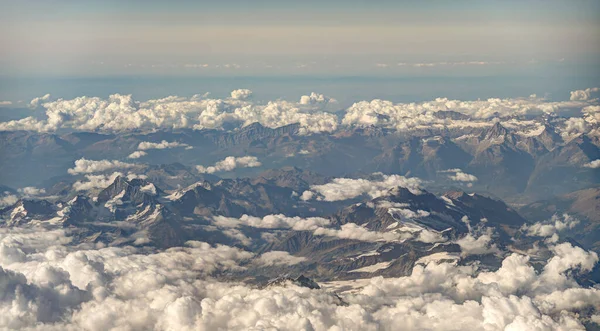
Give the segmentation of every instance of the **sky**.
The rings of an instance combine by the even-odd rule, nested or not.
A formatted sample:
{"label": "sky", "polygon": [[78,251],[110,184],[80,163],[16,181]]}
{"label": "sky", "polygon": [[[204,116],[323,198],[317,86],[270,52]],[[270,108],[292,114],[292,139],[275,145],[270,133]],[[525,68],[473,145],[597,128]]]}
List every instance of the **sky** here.
{"label": "sky", "polygon": [[[9,31],[0,35],[0,87],[10,90],[13,99],[44,92],[27,87],[42,84],[44,79],[104,79],[106,87],[114,82],[113,77],[165,76],[180,77],[273,77],[309,76],[314,77],[385,77],[389,78],[430,77],[433,82],[439,77],[538,77],[541,84],[547,79],[572,80],[576,77],[593,81],[600,71],[600,2],[595,0],[501,1],[355,1],[246,1],[236,0],[214,1],[98,1],[44,0],[14,1],[0,0],[0,31]],[[0,98],[12,97],[5,91]],[[74,89],[65,85],[63,89],[67,92]],[[45,87],[57,88],[55,83]]]}

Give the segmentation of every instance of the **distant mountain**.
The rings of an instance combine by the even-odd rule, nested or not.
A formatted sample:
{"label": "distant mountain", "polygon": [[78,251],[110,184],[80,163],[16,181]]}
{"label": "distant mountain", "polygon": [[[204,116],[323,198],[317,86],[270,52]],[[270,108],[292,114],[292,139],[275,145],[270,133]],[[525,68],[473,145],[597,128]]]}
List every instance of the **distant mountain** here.
{"label": "distant mountain", "polygon": [[[13,187],[42,186],[52,193],[63,194],[69,187],[59,186],[51,189],[56,183],[70,180],[66,171],[78,158],[117,160],[124,162],[145,164],[148,168],[145,173],[152,182],[166,190],[182,188],[202,180],[213,182],[218,178],[199,174],[195,169],[196,165],[208,166],[229,156],[255,156],[264,165],[260,168],[236,169],[236,176],[263,177],[262,181],[299,190],[309,183],[319,183],[306,174],[259,174],[267,169],[296,168],[330,177],[341,177],[378,171],[387,174],[408,174],[430,181],[430,185],[441,189],[468,184],[451,180],[444,171],[451,169],[460,169],[466,173],[476,176],[478,180],[468,183],[470,189],[491,194],[511,202],[530,202],[566,193],[600,183],[597,169],[585,168],[585,164],[600,158],[600,139],[591,133],[575,135],[564,132],[564,118],[541,116],[526,118],[500,118],[491,123],[478,122],[472,125],[429,126],[405,131],[375,126],[353,127],[341,127],[332,133],[304,134],[297,123],[273,129],[257,123],[233,130],[198,130],[162,131],[117,135],[80,132],[68,133],[0,132],[0,184]],[[136,151],[141,142],[159,142],[163,141],[183,143],[190,148],[169,148],[148,150],[146,155],[138,159],[128,159],[129,154]],[[451,111],[434,113],[452,123],[470,122],[469,116]],[[217,174],[226,178],[229,173]]]}

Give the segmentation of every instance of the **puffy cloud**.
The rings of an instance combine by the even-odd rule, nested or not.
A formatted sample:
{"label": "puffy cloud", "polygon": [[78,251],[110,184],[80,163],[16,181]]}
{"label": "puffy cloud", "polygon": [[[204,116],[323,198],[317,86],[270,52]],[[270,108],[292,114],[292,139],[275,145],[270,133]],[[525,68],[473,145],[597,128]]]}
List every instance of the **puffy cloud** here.
{"label": "puffy cloud", "polygon": [[[395,330],[400,324],[407,330],[584,330],[581,320],[588,314],[594,319],[600,302],[600,289],[580,287],[571,277],[575,269],[587,273],[596,262],[597,256],[566,243],[552,248],[553,256],[539,274],[530,264],[529,257],[513,253],[506,257],[498,270],[481,272],[474,266],[432,262],[414,267],[410,275],[402,277],[376,277],[356,282],[335,282],[321,284],[324,289],[309,289],[291,284],[258,288],[240,283],[219,281],[210,275],[241,269],[254,255],[236,248],[196,242],[163,251],[145,251],[141,248],[127,247],[105,247],[92,243],[73,245],[64,229],[57,230],[12,228],[0,230],[0,328],[15,329],[21,328],[91,330],[123,329],[192,330],[196,329],[219,330],[280,329],[295,330]],[[298,262],[282,252],[268,252],[254,261],[277,265]],[[350,289],[337,293],[348,305],[339,305],[339,299],[328,291],[337,284]]]}
{"label": "puffy cloud", "polygon": [[588,88],[584,90],[580,90],[572,91],[571,93],[570,100],[575,101],[589,100],[591,98],[591,94],[600,91],[600,88],[596,87],[594,88]]}
{"label": "puffy cloud", "polygon": [[7,107],[12,105],[13,103],[10,101],[0,101],[0,107]]}
{"label": "puffy cloud", "polygon": [[138,146],[139,151],[140,150],[159,149],[166,149],[180,147],[186,147],[186,149],[191,148],[192,147],[184,143],[174,142],[167,142],[166,140],[162,140],[160,143],[146,142],[140,142]]}
{"label": "puffy cloud", "polygon": [[417,236],[416,240],[419,241],[427,243],[434,243],[443,242],[447,241],[447,238],[442,235],[441,233],[433,231],[426,229],[424,229],[420,231],[418,236]]}
{"label": "puffy cloud", "polygon": [[243,215],[239,219],[235,218],[220,216],[215,216],[214,219],[216,225],[223,227],[237,227],[241,225],[258,228],[271,229],[291,229],[299,231],[306,230],[313,230],[319,227],[329,225],[330,221],[324,218],[318,217],[300,218],[302,217],[288,217],[279,213],[278,215],[268,215],[261,218],[247,215]]}
{"label": "puffy cloud", "polygon": [[312,91],[310,95],[305,95],[301,96],[300,100],[300,104],[303,105],[311,105],[320,104],[335,103],[336,101],[337,100],[333,99],[327,97],[322,94],[320,94],[316,93]]}
{"label": "puffy cloud", "polygon": [[431,214],[428,212],[423,210],[411,211],[413,210],[403,208],[397,206],[403,206],[403,204],[397,203],[392,203],[388,201],[378,203],[378,207],[392,208],[394,215],[399,215],[406,219],[411,219],[423,217],[427,217]]}
{"label": "puffy cloud", "polygon": [[103,174],[99,175],[85,175],[87,181],[76,181],[73,185],[73,189],[77,191],[85,191],[105,188],[112,184],[117,177],[124,175],[119,172],[115,172],[107,176]]}
{"label": "puffy cloud", "polygon": [[303,257],[298,257],[291,255],[285,251],[270,251],[263,254],[257,259],[258,263],[270,266],[277,265],[294,265],[306,261],[307,259]]}
{"label": "puffy cloud", "polygon": [[561,133],[564,139],[570,135],[576,135],[581,133],[588,132],[589,126],[585,119],[576,117],[572,117],[567,119],[564,123],[564,127]]}
{"label": "puffy cloud", "polygon": [[75,161],[75,167],[67,170],[68,174],[74,175],[92,173],[102,172],[111,170],[116,169],[128,169],[140,166],[139,165],[127,163],[116,160],[88,160],[84,158]]}
{"label": "puffy cloud", "polygon": [[133,159],[137,159],[139,158],[147,155],[147,152],[141,151],[136,151],[132,153],[128,156],[128,158]]}
{"label": "puffy cloud", "polygon": [[588,163],[584,164],[584,167],[596,169],[596,168],[600,168],[600,159],[598,159],[593,161],[592,161]]}
{"label": "puffy cloud", "polygon": [[26,187],[22,188],[19,188],[17,191],[22,194],[26,196],[38,196],[46,193],[45,189],[41,188],[31,187]]}
{"label": "puffy cloud", "polygon": [[335,178],[329,183],[321,185],[314,185],[310,187],[310,191],[304,191],[300,199],[307,200],[314,199],[328,201],[335,201],[351,199],[366,194],[373,198],[387,195],[392,188],[399,187],[403,187],[408,189],[415,194],[420,194],[421,181],[417,178],[408,178],[398,175],[373,174],[381,178],[371,180],[367,179]]}
{"label": "puffy cloud", "polygon": [[385,241],[390,242],[399,241],[410,238],[411,234],[392,232],[382,232],[370,231],[365,228],[353,223],[348,223],[341,226],[340,229],[333,229],[320,227],[314,230],[314,235],[336,237],[343,239],[347,239],[371,242]]}
{"label": "puffy cloud", "polygon": [[530,225],[523,225],[521,229],[527,232],[528,237],[529,236],[550,237],[557,233],[569,229],[573,229],[578,223],[579,225],[579,220],[576,219],[567,214],[563,214],[562,218],[557,215],[553,215],[551,219],[547,222],[541,223],[540,221]]}
{"label": "puffy cloud", "polygon": [[[538,115],[550,113],[557,113],[574,109],[581,109],[590,105],[589,101],[569,101],[551,102],[533,95],[527,98],[504,99],[492,98],[485,100],[470,101],[450,100],[446,98],[438,98],[432,101],[417,103],[395,103],[383,100],[361,101],[354,104],[347,109],[342,121],[342,125],[349,126],[369,126],[373,125],[392,128],[403,131],[414,129],[479,127],[485,127],[492,124],[487,119],[502,116],[529,115]],[[436,116],[436,112],[455,111],[470,116],[471,120],[457,120]]]}
{"label": "puffy cloud", "polygon": [[47,101],[50,99],[50,94],[47,94],[41,97],[37,97],[31,100],[30,105],[31,108],[35,108],[39,107],[42,102]]}
{"label": "puffy cloud", "polygon": [[[331,132],[337,128],[338,120],[335,115],[320,110],[321,104],[307,105],[279,100],[261,104],[234,98],[222,100],[195,96],[188,98],[174,96],[142,102],[133,99],[131,95],[113,94],[107,99],[96,97],[80,97],[69,100],[61,99],[53,101],[39,99],[33,103],[37,106],[42,105],[46,110],[46,118],[41,120],[32,117],[0,123],[0,130],[26,130],[47,132],[62,129],[70,129],[80,131],[97,131],[115,133],[137,131],[153,131],[159,129],[179,129],[183,128],[206,129],[222,129],[226,124],[231,125],[243,126],[258,122],[267,127],[274,128],[296,123],[300,125],[300,133]],[[248,94],[239,90],[231,95],[240,98]]]}
{"label": "puffy cloud", "polygon": [[233,90],[231,93],[231,97],[232,99],[241,100],[245,100],[249,98],[252,94],[252,91],[248,89],[236,89],[238,90]]}
{"label": "puffy cloud", "polygon": [[2,195],[0,195],[0,208],[3,208],[14,204],[18,201],[19,197],[16,195],[6,192]]}
{"label": "puffy cloud", "polygon": [[[95,97],[79,97],[71,100],[59,99],[51,102],[49,95],[31,101],[32,108],[41,106],[46,109],[46,118],[41,120],[34,117],[0,123],[0,130],[15,130],[52,131],[67,129],[82,131],[123,132],[189,128],[200,129],[219,129],[244,126],[257,122],[267,127],[274,128],[296,123],[300,125],[300,134],[336,131],[340,122],[337,116],[325,110],[334,100],[317,93],[302,96],[299,102],[290,102],[281,100],[259,103],[248,100],[251,91],[242,89],[233,91],[229,99],[213,99],[196,95],[190,98],[174,96],[144,101],[134,100],[131,95],[113,94],[106,99]],[[597,123],[599,114],[589,112],[597,106],[597,100],[589,96],[598,89],[593,88],[574,92],[572,100],[552,102],[534,95],[524,98],[510,98],[506,99],[492,98],[486,100],[466,101],[443,98],[417,103],[395,103],[383,100],[361,101],[346,109],[341,124],[347,126],[366,126],[375,125],[404,131],[413,129],[483,127],[491,125],[490,118],[505,116],[550,114],[581,109],[588,123]],[[435,113],[453,111],[467,115],[472,118],[456,120]],[[517,124],[526,125],[528,121],[514,120]],[[571,122],[570,131],[575,128]]]}
{"label": "puffy cloud", "polygon": [[454,173],[449,175],[448,174],[448,178],[454,181],[465,182],[474,182],[478,180],[479,179],[475,176],[470,174],[465,173],[460,169],[450,169],[442,171],[439,172],[446,173]]}
{"label": "puffy cloud", "polygon": [[239,157],[229,156],[223,160],[219,161],[212,166],[205,167],[200,165],[196,167],[197,171],[201,173],[207,173],[211,174],[217,172],[227,171],[231,171],[239,167],[239,168],[258,167],[262,165],[255,156],[249,156]]}
{"label": "puffy cloud", "polygon": [[456,241],[456,244],[460,245],[461,251],[462,256],[474,255],[478,255],[494,253],[498,253],[499,250],[494,242],[492,237],[493,233],[493,228],[484,228],[486,229],[479,234],[471,232]]}

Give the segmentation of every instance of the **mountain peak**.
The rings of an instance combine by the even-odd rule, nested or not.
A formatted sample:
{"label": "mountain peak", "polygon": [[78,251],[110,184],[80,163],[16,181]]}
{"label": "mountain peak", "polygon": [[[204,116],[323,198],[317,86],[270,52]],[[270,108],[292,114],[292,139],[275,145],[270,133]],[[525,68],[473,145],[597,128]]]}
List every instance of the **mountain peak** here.
{"label": "mountain peak", "polygon": [[502,137],[508,134],[509,132],[500,122],[496,122],[493,126],[483,132],[484,139],[492,139]]}

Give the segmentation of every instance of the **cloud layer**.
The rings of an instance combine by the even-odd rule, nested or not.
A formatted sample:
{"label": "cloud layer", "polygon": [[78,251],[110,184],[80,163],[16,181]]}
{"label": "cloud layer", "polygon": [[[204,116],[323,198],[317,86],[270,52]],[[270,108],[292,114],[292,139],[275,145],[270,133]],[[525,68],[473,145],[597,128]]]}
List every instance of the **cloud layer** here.
{"label": "cloud layer", "polygon": [[[514,253],[507,254],[497,271],[478,270],[476,265],[464,266],[453,263],[429,263],[416,265],[409,276],[393,278],[376,277],[355,283],[335,282],[321,284],[324,289],[314,290],[293,285],[271,286],[262,289],[236,282],[221,282],[214,276],[221,272],[244,269],[244,263],[254,258],[257,263],[274,266],[302,263],[304,259],[281,252],[269,252],[257,257],[237,248],[195,242],[162,251],[147,251],[132,247],[105,247],[93,243],[73,246],[66,230],[18,229],[0,229],[0,328],[31,328],[65,330],[145,329],[168,330],[239,330],[262,329],[303,330],[396,330],[399,324],[408,330],[585,330],[576,312],[586,312],[592,316],[600,302],[600,289],[580,287],[571,277],[574,272],[585,273],[590,271],[598,261],[597,255],[566,243],[551,246],[552,257],[538,271],[530,264],[529,257]],[[339,305],[339,299],[330,292],[339,286],[352,288],[339,294],[348,305]]]}
{"label": "cloud layer", "polygon": [[[598,123],[593,110],[598,107],[598,100],[592,96],[600,90],[596,87],[571,92],[569,101],[549,101],[534,95],[524,98],[492,98],[485,100],[454,100],[443,98],[417,103],[399,103],[383,100],[360,101],[343,110],[339,118],[330,110],[338,110],[330,106],[336,104],[335,100],[318,93],[305,94],[297,103],[280,100],[263,103],[250,100],[252,92],[246,89],[233,90],[229,99],[211,99],[204,95],[195,95],[189,98],[174,96],[144,101],[134,100],[131,95],[113,94],[107,99],[95,97],[80,97],[68,100],[64,99],[52,100],[49,95],[33,99],[30,104],[34,108],[42,107],[47,111],[45,120],[32,117],[0,123],[0,130],[27,130],[49,132],[65,129],[81,131],[96,131],[113,133],[139,131],[169,130],[186,128],[195,129],[219,129],[244,126],[257,122],[267,127],[274,128],[296,123],[300,125],[300,133],[334,132],[339,127],[378,126],[402,131],[429,128],[484,127],[492,125],[491,118],[512,117],[522,115],[565,114],[575,109],[581,110],[583,116],[574,116],[586,123]],[[450,111],[460,113],[471,118],[454,119],[444,114]],[[508,124],[527,126],[527,120],[507,119]]]}

